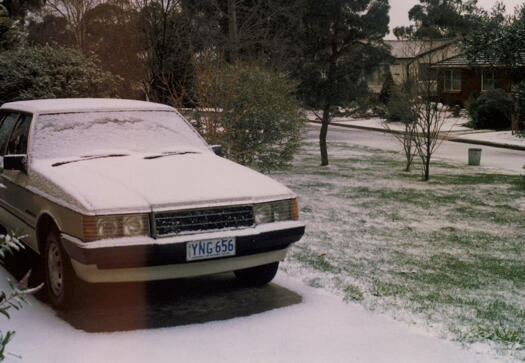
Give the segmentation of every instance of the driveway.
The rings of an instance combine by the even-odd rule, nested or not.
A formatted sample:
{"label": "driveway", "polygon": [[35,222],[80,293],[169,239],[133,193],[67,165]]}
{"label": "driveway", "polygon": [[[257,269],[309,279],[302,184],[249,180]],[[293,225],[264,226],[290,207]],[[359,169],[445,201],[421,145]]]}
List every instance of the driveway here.
{"label": "driveway", "polygon": [[[379,362],[490,362],[491,358],[465,350],[459,345],[433,336],[421,329],[394,321],[380,314],[366,311],[358,304],[343,302],[341,298],[323,290],[313,288],[280,272],[272,284],[261,288],[244,288],[238,285],[232,274],[156,284],[148,291],[138,286],[129,285],[100,290],[91,308],[74,310],[66,315],[57,313],[44,303],[30,297],[30,305],[14,313],[11,320],[2,322],[2,329],[13,329],[17,331],[14,340],[7,346],[10,352],[21,355],[21,360],[8,355],[7,362],[127,362]],[[0,289],[5,289],[7,272],[0,268]]]}

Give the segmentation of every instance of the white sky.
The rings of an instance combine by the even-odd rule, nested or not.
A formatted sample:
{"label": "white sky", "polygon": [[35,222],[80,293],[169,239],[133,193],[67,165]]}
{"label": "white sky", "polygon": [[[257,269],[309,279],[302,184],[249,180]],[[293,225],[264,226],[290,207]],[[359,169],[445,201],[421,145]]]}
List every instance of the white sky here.
{"label": "white sky", "polygon": [[[402,25],[409,25],[408,13],[411,8],[415,5],[419,3],[419,0],[390,0],[389,2],[391,7],[390,12],[390,29],[392,30],[394,27]],[[503,0],[508,12],[512,13],[515,7],[516,6],[524,3],[524,0]],[[488,10],[498,1],[495,0],[478,0],[478,4]],[[390,34],[387,38],[394,39],[393,35]]]}

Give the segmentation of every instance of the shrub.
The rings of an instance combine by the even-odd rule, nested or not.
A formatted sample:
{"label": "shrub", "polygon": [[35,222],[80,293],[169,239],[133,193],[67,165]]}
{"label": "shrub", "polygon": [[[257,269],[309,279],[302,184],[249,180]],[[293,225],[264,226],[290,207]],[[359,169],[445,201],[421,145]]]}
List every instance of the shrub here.
{"label": "shrub", "polygon": [[387,105],[387,108],[385,118],[390,121],[400,121],[406,123],[411,123],[415,122],[416,118],[409,95],[407,93],[400,91],[396,89],[393,89]]}
{"label": "shrub", "polygon": [[12,19],[10,19],[9,14],[6,8],[0,2],[0,51],[6,50],[11,48],[16,42],[16,36],[14,28],[14,23]]}
{"label": "shrub", "polygon": [[476,100],[475,95],[472,95],[467,103],[467,107],[471,121],[471,126],[476,129],[496,129],[494,130],[509,129],[511,126],[511,117],[513,105],[513,100],[511,96],[500,89],[495,89],[482,94]]}
{"label": "shrub", "polygon": [[516,125],[513,125],[513,131],[515,131],[515,135],[519,137],[525,137],[525,80],[516,85],[514,91],[516,105],[515,112],[516,110],[515,119]]}
{"label": "shrub", "polygon": [[[223,145],[223,155],[242,164],[266,170],[288,166],[300,145],[301,131],[304,124],[304,116],[294,95],[292,83],[285,77],[255,65],[238,63],[234,65],[224,65],[212,72],[197,69],[196,81],[207,86],[203,88],[196,87],[197,100],[201,110],[208,108],[207,112],[194,115],[197,128],[209,143]],[[209,106],[215,108],[209,111]]]}
{"label": "shrub", "polygon": [[10,50],[0,53],[0,104],[5,102],[28,99],[74,97],[103,97],[113,95],[118,78],[107,72],[101,70],[95,58],[83,56],[79,51],[69,48],[45,46],[45,47],[30,48]]}
{"label": "shrub", "polygon": [[385,79],[383,83],[382,88],[379,95],[379,101],[384,104],[387,105],[394,89],[395,85],[391,72],[387,72],[385,76]]}
{"label": "shrub", "polygon": [[[10,317],[9,310],[18,310],[22,307],[22,303],[25,302],[24,297],[20,290],[9,280],[10,290],[12,290],[8,292],[0,290],[0,315],[9,319]],[[0,265],[2,265],[5,257],[9,254],[17,252],[24,247],[12,234],[7,235],[1,234],[0,237]],[[0,328],[0,362],[6,358],[6,346],[12,339],[15,333],[14,331],[8,331],[4,334]]]}

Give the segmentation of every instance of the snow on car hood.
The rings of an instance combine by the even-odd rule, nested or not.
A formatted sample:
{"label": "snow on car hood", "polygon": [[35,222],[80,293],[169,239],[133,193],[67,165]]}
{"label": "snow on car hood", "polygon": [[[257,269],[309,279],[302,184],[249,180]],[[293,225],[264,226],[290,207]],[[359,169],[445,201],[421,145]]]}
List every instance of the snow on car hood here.
{"label": "snow on car hood", "polygon": [[87,213],[101,214],[143,212],[213,206],[217,205],[250,203],[289,198],[295,196],[288,188],[268,177],[209,152],[169,155],[146,160],[144,155],[135,154],[124,156],[85,160],[58,165],[56,160],[34,160],[32,165],[33,183],[32,187],[58,202],[64,203],[75,209]]}

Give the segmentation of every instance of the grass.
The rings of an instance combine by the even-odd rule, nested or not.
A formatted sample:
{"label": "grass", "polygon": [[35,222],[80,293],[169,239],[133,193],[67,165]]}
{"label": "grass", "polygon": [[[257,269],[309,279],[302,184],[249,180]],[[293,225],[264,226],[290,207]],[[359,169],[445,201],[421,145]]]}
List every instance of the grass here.
{"label": "grass", "polygon": [[299,276],[312,286],[331,290],[341,295],[345,301],[357,301],[369,309],[387,312],[399,319],[436,327],[441,333],[467,344],[484,342],[511,359],[525,360],[525,188],[519,175],[494,174],[483,169],[439,161],[432,164],[430,182],[421,182],[419,169],[409,173],[403,172],[404,161],[400,154],[341,143],[329,144],[331,166],[321,167],[316,143],[306,143],[291,170],[274,175],[298,193],[302,219],[307,223],[307,235],[298,243],[294,244],[283,267],[288,273]]}

